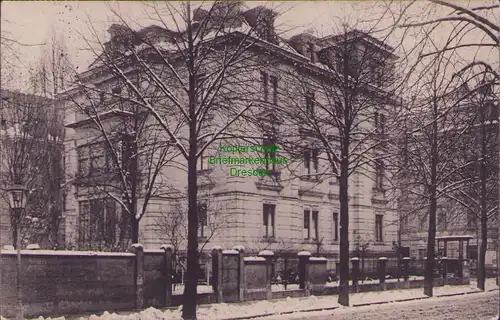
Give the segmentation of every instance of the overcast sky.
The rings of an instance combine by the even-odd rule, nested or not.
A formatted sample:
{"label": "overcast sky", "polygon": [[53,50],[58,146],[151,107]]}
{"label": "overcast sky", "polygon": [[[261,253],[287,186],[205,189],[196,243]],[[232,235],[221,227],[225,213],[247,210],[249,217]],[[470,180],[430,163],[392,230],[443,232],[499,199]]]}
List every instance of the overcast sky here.
{"label": "overcast sky", "polygon": [[[143,25],[160,24],[149,19],[144,3],[128,1],[109,2],[93,1],[67,2],[62,1],[54,2],[46,1],[28,2],[7,2],[3,1],[1,5],[1,31],[3,36],[11,38],[21,43],[34,46],[16,46],[16,52],[20,58],[17,67],[25,70],[32,64],[38,61],[43,52],[44,45],[35,46],[39,44],[47,43],[53,30],[63,38],[73,64],[78,65],[80,70],[85,69],[93,59],[92,55],[88,50],[88,45],[83,38],[92,38],[88,27],[92,25],[101,37],[107,37],[106,31],[112,23],[119,20],[110,10],[109,6],[120,12],[124,20]],[[313,1],[262,2],[252,1],[245,4],[250,7],[263,4],[274,9],[281,13],[278,19],[277,24],[286,38],[306,30],[313,30],[318,35],[322,36],[332,33],[333,26],[347,20],[351,22],[373,20],[380,12],[385,2],[325,1]],[[415,16],[417,21],[422,12],[431,10],[429,4],[422,1],[416,4],[409,13]],[[434,14],[444,16],[451,10],[439,8]],[[489,0],[485,1],[471,1],[474,6],[495,2]],[[483,37],[483,33],[471,33],[470,37],[476,40]],[[472,5],[468,1],[460,1],[461,5]],[[442,31],[443,38],[446,34],[447,29],[443,26]],[[192,8],[198,7],[199,3],[193,3]],[[498,53],[492,57],[498,60]],[[469,49],[471,57],[474,53]],[[489,52],[485,54],[491,59]],[[391,22],[387,20],[385,24]]]}

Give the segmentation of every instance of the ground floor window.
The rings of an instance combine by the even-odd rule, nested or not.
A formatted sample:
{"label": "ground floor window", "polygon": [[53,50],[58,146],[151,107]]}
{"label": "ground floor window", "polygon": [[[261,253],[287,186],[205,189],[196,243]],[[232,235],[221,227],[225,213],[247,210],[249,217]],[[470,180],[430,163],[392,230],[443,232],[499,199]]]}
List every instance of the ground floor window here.
{"label": "ground floor window", "polygon": [[113,198],[101,198],[99,199],[84,200],[79,202],[79,241],[78,245],[80,249],[89,250],[121,251],[122,249],[127,247],[130,237],[130,220],[126,214],[122,214],[121,208]]}

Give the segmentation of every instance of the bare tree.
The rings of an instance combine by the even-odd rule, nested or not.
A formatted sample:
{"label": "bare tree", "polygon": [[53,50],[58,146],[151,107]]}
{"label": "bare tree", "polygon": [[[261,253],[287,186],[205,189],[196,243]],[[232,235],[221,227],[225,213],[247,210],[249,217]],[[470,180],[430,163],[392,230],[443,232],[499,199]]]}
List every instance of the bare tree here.
{"label": "bare tree", "polygon": [[[203,192],[199,197],[198,211],[199,216],[198,239],[200,243],[199,254],[201,256],[206,245],[214,239],[223,235],[225,230],[229,225],[231,217],[226,203],[218,201],[210,192]],[[155,226],[157,231],[158,237],[173,247],[175,256],[186,251],[187,246],[187,233],[188,225],[187,212],[188,205],[186,195],[182,195],[180,200],[176,200],[174,204],[169,211],[161,214],[155,221]]]}
{"label": "bare tree", "polygon": [[369,251],[369,247],[374,243],[373,239],[368,235],[360,236],[359,234],[356,238],[355,242],[355,246],[354,253],[356,256],[360,257],[361,261],[361,274],[364,275],[365,265],[365,258],[366,258]]}
{"label": "bare tree", "polygon": [[[80,208],[84,221],[80,227],[79,243],[88,249],[107,250],[125,250],[129,242],[135,243],[139,242],[139,224],[146,212],[151,199],[177,199],[181,194],[169,183],[164,175],[165,169],[174,165],[173,159],[177,156],[176,150],[169,141],[165,140],[160,128],[151,120],[151,116],[140,107],[126,102],[127,93],[125,85],[119,82],[112,83],[110,87],[89,87],[87,78],[79,74],[76,87],[81,96],[68,95],[67,98],[73,107],[86,117],[83,121],[70,124],[69,127],[78,130],[90,130],[88,143],[77,147],[78,160],[78,171],[74,177],[68,177],[77,187],[80,192],[85,192],[88,198],[108,198],[108,200],[91,200]],[[155,101],[153,93],[150,100]],[[101,213],[96,215],[96,211]]]}
{"label": "bare tree", "polygon": [[[419,29],[423,31],[422,35],[425,42],[429,44],[427,50],[420,52],[419,59],[424,59],[428,57],[435,57],[447,53],[459,57],[467,51],[469,58],[466,62],[462,64],[460,72],[477,72],[478,77],[487,73],[494,78],[497,83],[499,79],[498,67],[486,60],[482,60],[477,56],[480,51],[484,52],[490,49],[499,48],[500,40],[497,35],[499,31],[498,23],[494,23],[495,15],[495,10],[498,10],[499,5],[493,1],[489,4],[466,6],[462,4],[439,0],[428,1],[438,8],[446,8],[452,10],[448,13],[444,14],[432,18],[420,17],[418,22],[404,23],[400,26],[407,28]],[[442,34],[442,26],[446,26],[451,27],[449,34],[445,41],[440,44],[432,40],[433,36],[438,34]],[[473,90],[481,90],[482,86],[477,86]],[[484,37],[477,37],[482,33]],[[497,56],[492,59],[497,60]],[[473,37],[469,36],[474,33]]]}
{"label": "bare tree", "polygon": [[[62,199],[52,195],[53,192],[59,190],[63,180],[62,167],[62,144],[63,130],[62,121],[51,99],[12,91],[1,90],[2,116],[2,159],[1,183],[4,190],[13,184],[23,184],[30,192],[26,209],[23,216],[11,215],[12,235],[14,246],[18,237],[22,237],[23,242],[39,243],[52,248],[57,248],[59,244],[59,225],[62,217],[59,209],[62,203]],[[21,234],[17,234],[17,224]],[[6,198],[7,194],[3,192],[2,196]]]}
{"label": "bare tree", "polygon": [[407,143],[405,151],[406,156],[404,170],[410,172],[411,177],[405,182],[404,186],[417,206],[422,209],[420,218],[428,217],[428,227],[427,254],[424,293],[431,297],[433,293],[433,276],[435,264],[435,243],[438,209],[443,198],[458,190],[471,181],[468,177],[461,178],[456,175],[471,163],[457,159],[455,151],[460,145],[466,133],[472,124],[470,117],[462,111],[468,107],[463,101],[472,94],[464,88],[463,83],[471,81],[476,75],[469,73],[453,73],[457,64],[446,52],[433,57],[426,65],[410,91],[418,98],[411,102],[408,109]]}
{"label": "bare tree", "polygon": [[54,30],[52,30],[50,40],[45,44],[41,58],[32,68],[30,75],[32,86],[32,91],[36,94],[46,97],[55,98],[57,94],[66,90],[68,86],[72,81],[72,69],[68,54],[68,50],[63,38]]}
{"label": "bare tree", "polygon": [[[335,35],[316,42],[319,54],[310,58],[324,64],[323,70],[315,70],[311,77],[304,79],[300,66],[288,74],[287,101],[291,106],[284,111],[284,117],[290,125],[281,142],[285,150],[290,152],[292,160],[289,169],[304,180],[311,181],[311,188],[329,178],[333,178],[331,183],[338,184],[340,208],[340,282],[339,304],[348,305],[349,251],[349,185],[362,176],[375,181],[373,191],[387,201],[392,198],[387,170],[392,151],[387,138],[396,114],[400,102],[395,97],[397,91],[395,69],[396,62],[395,49],[370,35],[371,30],[361,31],[344,24]],[[314,43],[314,37],[302,41]],[[305,166],[296,166],[303,161]]]}
{"label": "bare tree", "polygon": [[[198,262],[198,185],[197,164],[201,156],[216,140],[238,136],[245,136],[252,115],[257,111],[258,103],[249,98],[256,82],[255,70],[263,65],[264,61],[255,59],[259,54],[250,50],[277,40],[273,23],[276,13],[261,6],[244,12],[240,1],[220,2],[192,11],[190,2],[181,4],[165,3],[151,3],[147,9],[151,17],[163,26],[150,26],[136,32],[127,23],[118,12],[113,11],[122,24],[111,27],[112,39],[104,45],[95,32],[93,42],[101,46],[96,54],[97,59],[93,70],[108,70],[126,86],[130,95],[124,99],[132,104],[141,108],[156,121],[167,138],[177,150],[187,169],[188,199],[187,283],[184,294],[183,319],[196,319],[196,293]],[[143,91],[144,86],[159,93],[160,100],[150,99]],[[138,84],[133,79],[133,75],[139,75],[141,80]],[[258,42],[259,37],[265,38],[268,42]]]}
{"label": "bare tree", "polygon": [[[487,77],[483,76],[475,83],[467,86],[470,91],[477,92],[466,100],[470,107],[470,117],[475,120],[468,134],[463,137],[463,145],[456,156],[462,157],[469,161],[469,165],[456,175],[463,179],[470,179],[470,183],[453,193],[447,195],[454,203],[458,203],[465,209],[466,225],[467,230],[473,228],[481,238],[481,243],[479,247],[479,254],[477,276],[479,289],[484,290],[486,272],[485,261],[488,239],[488,226],[495,222],[498,210],[498,176],[496,172],[498,168],[498,155],[496,151],[498,147],[498,99],[494,92],[494,80],[490,85],[484,86]],[[482,86],[482,90],[475,90],[474,86]],[[475,223],[479,219],[479,229]]]}

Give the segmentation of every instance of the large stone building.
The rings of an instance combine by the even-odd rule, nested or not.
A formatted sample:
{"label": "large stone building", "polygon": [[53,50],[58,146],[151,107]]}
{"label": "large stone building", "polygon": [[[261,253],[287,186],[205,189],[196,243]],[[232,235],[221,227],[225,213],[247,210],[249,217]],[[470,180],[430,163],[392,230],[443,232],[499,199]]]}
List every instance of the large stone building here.
{"label": "large stone building", "polygon": [[[307,250],[329,257],[331,270],[338,259],[340,218],[339,211],[339,182],[331,175],[316,177],[328,165],[319,147],[311,147],[296,158],[283,148],[275,152],[268,152],[268,157],[287,158],[295,165],[295,170],[285,163],[263,166],[213,164],[213,157],[228,156],[220,150],[217,142],[205,150],[199,161],[200,228],[199,233],[200,244],[210,247],[217,245],[226,248],[241,244],[251,252],[267,249],[284,252]],[[84,84],[65,93],[61,98],[66,100],[66,170],[73,183],[67,198],[65,216],[65,231],[68,246],[95,249],[117,247],[128,240],[130,229],[115,227],[126,220],[118,202],[124,199],[122,194],[88,184],[88,180],[111,181],[113,176],[113,151],[106,151],[107,142],[101,132],[140,114],[148,114],[144,108],[138,113],[123,105],[130,103],[130,99],[119,98],[126,90],[121,78],[112,70],[110,60],[99,59],[80,76]],[[284,97],[294,82],[328,76],[328,67],[322,60],[345,38],[361,52],[369,50],[392,59],[392,48],[362,32],[353,29],[346,34],[319,38],[306,34],[298,35],[286,41],[275,34],[271,10],[260,7],[237,13],[234,31],[223,37],[239,37],[254,27],[257,33],[248,38],[253,44],[246,49],[246,67],[232,73],[236,93],[247,96],[252,103],[271,104],[279,109],[290,107],[297,103],[309,106],[314,99],[297,91],[294,97]],[[385,174],[380,166],[375,173],[362,167],[351,175],[349,192],[350,228],[350,243],[352,251],[369,242],[371,252],[391,256],[397,236],[397,211],[383,189]],[[162,243],[174,242],[169,232],[186,232],[180,226],[174,225],[168,216],[184,210],[185,196],[175,200],[168,195],[177,194],[184,195],[187,184],[186,160],[173,149],[173,158],[160,169],[157,187],[164,194],[150,197],[145,212],[138,208],[138,216],[144,214],[140,222],[139,241],[149,249],[158,249]],[[269,141],[249,137],[262,135],[262,129],[275,120],[276,114],[262,113],[258,124],[240,120],[232,133],[246,133],[248,140],[227,139],[222,145],[272,145]],[[155,25],[140,30],[135,34],[153,40],[156,45],[163,46],[175,63],[176,46],[182,35]],[[101,58],[130,56],[126,48],[135,40],[126,40],[131,31],[123,26],[113,25],[109,30],[111,38]],[[386,115],[383,111],[365,110],[368,121],[363,122],[367,131],[383,128]],[[268,176],[244,176],[232,174],[238,169],[267,169],[281,174]],[[174,146],[178,141],[167,136],[151,115],[144,126],[163,132],[157,135]],[[208,116],[207,130],[222,126],[224,119],[216,112]],[[265,27],[256,26],[261,20],[254,18],[259,9],[271,19],[264,19]],[[125,143],[121,134],[120,155],[124,162],[127,157]],[[194,16],[196,26],[204,16],[203,10],[196,10]],[[184,244],[185,234],[177,234],[179,245]],[[373,90],[382,90],[384,83],[373,84]],[[279,120],[279,131],[287,128],[287,124]],[[143,48],[138,43],[134,48],[139,54]],[[177,76],[188,81],[186,75],[179,71]],[[139,166],[140,174],[148,175],[145,168]],[[235,81],[246,77],[244,86]],[[137,206],[141,207],[144,199],[139,196]],[[216,68],[207,68],[205,73],[216,72]],[[318,90],[315,99],[319,101],[321,94]],[[256,156],[243,152],[244,157]],[[179,133],[187,128],[180,125]],[[160,225],[166,219],[167,227]],[[151,143],[153,136],[146,139]],[[155,152],[161,149],[157,144]]]}

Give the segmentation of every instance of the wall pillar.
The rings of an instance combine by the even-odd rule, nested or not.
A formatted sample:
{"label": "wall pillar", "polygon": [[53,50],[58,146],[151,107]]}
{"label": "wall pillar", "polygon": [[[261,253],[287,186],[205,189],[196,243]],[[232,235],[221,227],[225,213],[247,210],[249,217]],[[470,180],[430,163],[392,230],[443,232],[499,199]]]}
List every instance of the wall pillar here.
{"label": "wall pillar", "polygon": [[212,287],[216,297],[216,302],[218,303],[222,302],[222,292],[221,288],[222,276],[222,248],[217,246],[213,248],[211,253],[212,257]]}
{"label": "wall pillar", "polygon": [[264,250],[260,252],[259,252],[258,256],[266,259],[266,272],[267,288],[266,293],[267,291],[267,300],[272,299],[272,267],[274,255],[274,252],[269,250]]}
{"label": "wall pillar", "polygon": [[386,271],[387,258],[385,257],[380,257],[378,260],[378,274],[379,280],[382,290],[386,291],[386,285],[385,281]]}
{"label": "wall pillar", "polygon": [[244,270],[245,266],[244,261],[244,247],[242,246],[235,246],[234,245],[233,250],[237,250],[239,253],[239,269],[238,267],[239,273],[238,279],[239,295],[239,301],[244,301],[245,281],[245,274]]}
{"label": "wall pillar", "polygon": [[144,306],[144,278],[145,280],[144,271],[144,249],[142,245],[138,243],[131,245],[130,251],[135,254],[134,270],[134,274],[135,282],[134,282],[136,301],[136,309],[142,309]]}
{"label": "wall pillar", "polygon": [[352,259],[351,257],[352,269],[352,274],[351,272],[352,280],[352,284],[353,292],[355,293],[359,292],[359,279],[360,275],[359,264],[359,258],[357,257],[353,257]]}
{"label": "wall pillar", "polygon": [[305,290],[305,295],[308,296],[310,295],[309,274],[308,270],[309,264],[309,260],[311,256],[311,253],[307,251],[302,251],[297,254],[299,259],[299,288]]}
{"label": "wall pillar", "polygon": [[402,258],[403,266],[403,271],[404,287],[408,289],[410,287],[409,282],[409,266],[410,258],[408,257],[404,257]]}
{"label": "wall pillar", "polygon": [[448,284],[448,275],[447,277],[448,271],[448,258],[446,257],[442,257],[441,260],[442,268],[443,284],[446,285]]}
{"label": "wall pillar", "polygon": [[169,245],[165,245],[161,245],[160,249],[164,250],[164,268],[165,284],[164,289],[165,287],[165,297],[164,306],[172,306],[172,295],[173,273],[173,248]]}

